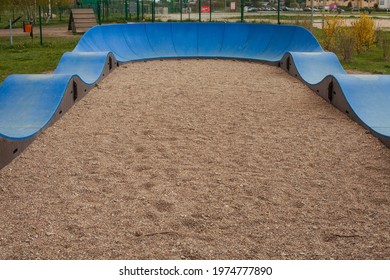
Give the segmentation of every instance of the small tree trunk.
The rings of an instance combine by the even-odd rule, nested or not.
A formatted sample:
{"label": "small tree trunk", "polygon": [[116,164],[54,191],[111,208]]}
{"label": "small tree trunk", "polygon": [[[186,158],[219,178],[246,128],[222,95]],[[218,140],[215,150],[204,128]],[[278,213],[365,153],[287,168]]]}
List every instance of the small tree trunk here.
{"label": "small tree trunk", "polygon": [[51,18],[52,16],[52,11],[51,0],[49,0],[48,3],[48,10],[49,8],[48,14],[48,18]]}

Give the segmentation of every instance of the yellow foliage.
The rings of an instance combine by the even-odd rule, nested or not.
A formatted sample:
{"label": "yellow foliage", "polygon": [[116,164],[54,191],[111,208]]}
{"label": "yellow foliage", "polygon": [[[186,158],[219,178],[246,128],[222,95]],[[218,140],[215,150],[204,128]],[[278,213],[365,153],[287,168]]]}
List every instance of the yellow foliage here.
{"label": "yellow foliage", "polygon": [[352,27],[353,33],[355,37],[355,48],[358,53],[367,50],[372,47],[375,43],[376,36],[375,25],[374,20],[368,16],[364,14],[360,15],[360,19],[352,23]]}
{"label": "yellow foliage", "polygon": [[347,60],[351,59],[353,52],[355,51],[359,53],[367,50],[375,44],[376,36],[375,24],[373,19],[363,13],[360,18],[352,23],[351,27],[347,27],[345,20],[339,17],[326,17],[323,32],[324,36],[323,41],[323,45],[326,50],[336,52],[342,59]]}
{"label": "yellow foliage", "polygon": [[334,51],[336,46],[337,34],[341,27],[345,25],[345,21],[341,18],[336,16],[336,17],[331,16],[333,17],[326,16],[325,19],[323,31],[324,33],[323,44],[324,48],[330,51]]}

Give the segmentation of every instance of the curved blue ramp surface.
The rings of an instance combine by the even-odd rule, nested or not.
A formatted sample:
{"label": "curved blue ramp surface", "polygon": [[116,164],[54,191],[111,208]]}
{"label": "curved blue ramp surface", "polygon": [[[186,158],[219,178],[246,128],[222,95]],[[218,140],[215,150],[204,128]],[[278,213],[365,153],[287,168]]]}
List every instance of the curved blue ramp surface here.
{"label": "curved blue ramp surface", "polygon": [[335,54],[328,52],[287,52],[281,62],[283,68],[303,81],[310,87],[335,106],[356,121],[368,129],[383,142],[386,146],[390,147],[390,75],[350,75],[345,72]]}
{"label": "curved blue ramp surface", "polygon": [[372,131],[377,136],[388,141],[390,134],[390,75],[334,75],[348,104],[357,121]]}
{"label": "curved blue ramp surface", "polygon": [[53,74],[19,75],[12,75],[6,78],[0,86],[0,168],[4,167],[24,150],[41,131],[54,122],[73,106],[73,104],[82,98],[96,83],[110,72],[116,65],[115,57],[110,52],[92,52],[88,53],[78,52],[65,53],[61,59],[57,68]]}
{"label": "curved blue ramp surface", "polygon": [[304,51],[311,52],[322,51],[321,47],[313,35],[304,28],[296,26],[274,25],[239,24],[215,23],[144,23],[142,24],[127,24],[96,26],[88,31],[80,40],[74,51],[79,52],[90,52],[105,51],[112,52],[118,61],[123,62],[142,60],[168,58],[225,58],[244,59],[278,63],[287,51]]}
{"label": "curved blue ramp surface", "polygon": [[331,74],[333,75],[340,74],[346,74],[337,57],[334,53],[328,52],[289,52],[294,62],[297,71],[301,79],[307,83],[313,85],[320,83],[325,77]]}
{"label": "curved blue ramp surface", "polygon": [[0,137],[16,140],[32,137],[49,122],[60,105],[65,91],[71,78],[69,75],[12,75],[5,80],[0,89]]}
{"label": "curved blue ramp surface", "polygon": [[83,81],[89,85],[96,83],[101,77],[102,73],[104,72],[105,64],[109,55],[109,52],[66,52],[62,57],[54,73],[55,74],[65,74],[73,76],[78,75]]}
{"label": "curved blue ramp surface", "polygon": [[324,51],[311,33],[305,29],[297,26],[230,23],[141,23],[137,24],[115,24],[94,27],[87,31],[72,52],[64,54],[53,75],[13,75],[7,78],[0,87],[0,169],[20,153],[37,134],[59,117],[120,63],[143,60],[173,58],[220,58],[250,60],[265,62],[280,66],[293,75],[300,79],[321,96],[370,130],[390,148],[390,97],[389,93],[390,81],[389,76],[370,75],[347,75],[335,55]]}

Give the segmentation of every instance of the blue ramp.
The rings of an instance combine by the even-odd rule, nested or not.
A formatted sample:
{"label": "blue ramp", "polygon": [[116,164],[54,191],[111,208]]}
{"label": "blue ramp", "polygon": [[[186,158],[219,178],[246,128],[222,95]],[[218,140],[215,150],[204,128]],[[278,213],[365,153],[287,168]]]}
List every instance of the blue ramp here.
{"label": "blue ramp", "polygon": [[6,79],[0,88],[0,136],[8,139],[19,140],[35,136],[38,132],[48,124],[61,104],[65,92],[72,77],[69,75],[12,75]]}
{"label": "blue ramp", "polygon": [[57,74],[78,75],[83,81],[89,85],[92,85],[101,79],[104,72],[104,69],[106,66],[107,57],[109,57],[109,52],[66,52],[62,57],[54,73]]}
{"label": "blue ramp", "polygon": [[355,120],[370,130],[375,135],[384,141],[389,142],[390,130],[390,75],[335,75],[335,79],[339,85],[340,89],[340,92],[351,110],[345,113],[351,114]]}
{"label": "blue ramp", "polygon": [[87,31],[72,52],[64,54],[53,75],[13,75],[7,78],[0,87],[0,169],[19,154],[36,136],[41,131],[56,120],[97,83],[106,76],[120,63],[154,59],[175,58],[217,58],[251,60],[270,63],[281,67],[301,80],[321,96],[364,126],[390,147],[390,80],[389,76],[371,75],[347,75],[334,54],[325,52],[311,33],[302,27],[283,25],[228,23],[139,23],[135,24],[114,24],[94,27]]}

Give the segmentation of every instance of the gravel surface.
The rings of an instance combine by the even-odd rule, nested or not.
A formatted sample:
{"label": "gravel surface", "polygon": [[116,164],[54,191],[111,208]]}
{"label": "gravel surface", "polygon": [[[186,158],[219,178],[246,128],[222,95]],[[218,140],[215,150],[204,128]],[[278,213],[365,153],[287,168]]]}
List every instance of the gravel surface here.
{"label": "gravel surface", "polygon": [[54,125],[43,132],[25,152],[0,172],[0,259],[390,259],[390,150],[360,126],[316,95],[300,82],[279,68],[257,63],[220,60],[168,60],[126,64],[116,70]]}

